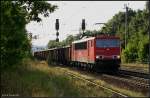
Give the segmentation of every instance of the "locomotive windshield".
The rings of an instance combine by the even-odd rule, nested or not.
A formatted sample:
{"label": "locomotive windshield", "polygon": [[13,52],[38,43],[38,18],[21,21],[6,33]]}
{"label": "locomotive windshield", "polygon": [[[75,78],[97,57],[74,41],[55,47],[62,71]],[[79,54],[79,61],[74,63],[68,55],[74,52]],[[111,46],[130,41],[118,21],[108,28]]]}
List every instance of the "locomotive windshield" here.
{"label": "locomotive windshield", "polygon": [[96,42],[96,47],[100,47],[98,48],[102,47],[104,48],[107,47],[119,47],[120,46],[120,42],[119,39],[97,39]]}

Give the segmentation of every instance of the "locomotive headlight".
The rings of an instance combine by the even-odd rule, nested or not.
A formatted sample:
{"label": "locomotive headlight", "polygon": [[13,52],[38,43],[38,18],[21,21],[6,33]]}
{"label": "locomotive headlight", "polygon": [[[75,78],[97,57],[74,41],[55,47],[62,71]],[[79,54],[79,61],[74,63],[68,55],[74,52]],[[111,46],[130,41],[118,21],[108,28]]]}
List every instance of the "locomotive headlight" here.
{"label": "locomotive headlight", "polygon": [[99,59],[99,56],[96,56],[96,59]]}
{"label": "locomotive headlight", "polygon": [[117,58],[120,59],[120,55],[118,55]]}

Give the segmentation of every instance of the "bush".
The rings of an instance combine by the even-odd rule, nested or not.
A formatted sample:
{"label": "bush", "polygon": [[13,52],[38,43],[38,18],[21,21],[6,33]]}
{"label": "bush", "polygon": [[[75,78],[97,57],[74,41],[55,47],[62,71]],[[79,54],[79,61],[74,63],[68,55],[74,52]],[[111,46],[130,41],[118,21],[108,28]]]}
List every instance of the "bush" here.
{"label": "bush", "polygon": [[122,61],[125,62],[133,62],[137,60],[138,56],[137,50],[138,52],[136,44],[132,43],[128,43],[126,49],[125,48],[122,52]]}
{"label": "bush", "polygon": [[148,36],[144,36],[146,37],[143,37],[143,39],[139,41],[138,50],[138,58],[140,62],[148,62],[149,50],[149,41],[147,40],[149,40]]}

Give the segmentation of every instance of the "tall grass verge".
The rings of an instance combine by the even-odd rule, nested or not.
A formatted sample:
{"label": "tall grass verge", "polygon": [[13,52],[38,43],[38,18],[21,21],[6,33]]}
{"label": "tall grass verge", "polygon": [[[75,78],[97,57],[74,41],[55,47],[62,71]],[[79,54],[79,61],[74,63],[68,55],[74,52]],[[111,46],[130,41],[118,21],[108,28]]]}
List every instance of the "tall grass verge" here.
{"label": "tall grass verge", "polygon": [[104,90],[89,84],[90,83],[85,83],[85,82],[71,77],[66,74],[65,73],[65,72],[57,68],[53,67],[49,67],[47,63],[44,61],[34,61],[29,59],[25,59],[22,64],[15,68],[11,69],[7,69],[1,73],[1,92],[2,96],[23,96],[46,97],[48,96],[53,97],[69,97],[88,96],[101,96],[105,97],[112,96],[112,93],[108,92]]}

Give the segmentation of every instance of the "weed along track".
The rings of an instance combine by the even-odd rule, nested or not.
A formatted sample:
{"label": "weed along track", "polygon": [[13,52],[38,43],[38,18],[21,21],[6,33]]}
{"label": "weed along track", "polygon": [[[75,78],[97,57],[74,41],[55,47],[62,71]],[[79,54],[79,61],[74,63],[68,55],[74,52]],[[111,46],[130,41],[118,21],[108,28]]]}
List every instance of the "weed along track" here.
{"label": "weed along track", "polygon": [[65,66],[61,67],[57,67],[65,71],[65,73],[71,76],[72,77],[77,78],[84,81],[88,81],[87,82],[92,84],[92,85],[100,87],[109,91],[115,94],[115,95],[119,96],[123,95],[124,97],[127,96],[136,96],[134,97],[141,96],[147,96],[149,89],[148,79],[141,78],[127,75],[119,74],[107,74],[103,73],[103,74],[95,72],[93,73],[88,72],[84,70],[80,70],[76,68],[64,67]]}
{"label": "weed along track", "polygon": [[129,97],[127,95],[121,94],[121,93],[106,87],[102,86],[97,83],[93,82],[93,80],[91,79],[87,79],[83,77],[80,77],[72,73],[66,73],[70,75],[71,75],[71,76],[79,79],[92,84],[93,85],[97,86],[104,89],[109,91],[113,93],[114,93],[115,97],[119,96],[122,97]]}

